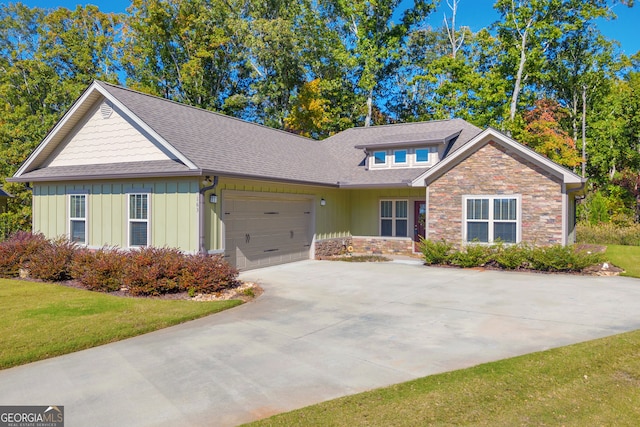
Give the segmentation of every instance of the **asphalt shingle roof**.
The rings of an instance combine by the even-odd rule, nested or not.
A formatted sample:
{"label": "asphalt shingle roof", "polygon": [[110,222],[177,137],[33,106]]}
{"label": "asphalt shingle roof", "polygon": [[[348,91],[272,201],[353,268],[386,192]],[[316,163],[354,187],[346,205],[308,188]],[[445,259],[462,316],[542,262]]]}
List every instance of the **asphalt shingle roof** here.
{"label": "asphalt shingle roof", "polygon": [[403,186],[425,172],[424,168],[376,170],[366,170],[363,146],[409,144],[421,141],[427,143],[440,143],[451,138],[447,152],[452,152],[481,132],[479,128],[459,119],[349,129],[322,141],[313,140],[275,129],[102,82],[95,82],[199,169],[195,171],[177,161],[153,162],[137,162],[103,165],[90,165],[41,168],[24,173],[19,180],[52,180],[56,177],[83,178],[102,176],[150,176],[155,173],[164,174],[187,175],[195,173],[228,175],[329,185],[356,186],[380,185]]}

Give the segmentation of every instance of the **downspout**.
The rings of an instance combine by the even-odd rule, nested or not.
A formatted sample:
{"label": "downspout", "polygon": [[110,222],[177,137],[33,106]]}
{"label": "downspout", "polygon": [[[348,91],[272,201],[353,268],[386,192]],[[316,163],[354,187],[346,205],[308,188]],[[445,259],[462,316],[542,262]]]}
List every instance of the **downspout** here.
{"label": "downspout", "polygon": [[[218,182],[218,176],[216,175],[213,179],[213,184],[204,187],[199,190],[199,228],[198,226],[199,234],[199,253],[203,254],[207,253],[205,245],[205,200],[204,196],[206,192],[213,189],[217,186]],[[209,181],[209,176],[205,178]]]}

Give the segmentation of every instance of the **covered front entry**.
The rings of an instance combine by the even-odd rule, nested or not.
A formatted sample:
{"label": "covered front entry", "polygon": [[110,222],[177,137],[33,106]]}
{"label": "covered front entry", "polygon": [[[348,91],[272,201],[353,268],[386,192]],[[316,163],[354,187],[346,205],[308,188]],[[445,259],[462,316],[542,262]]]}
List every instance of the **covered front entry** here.
{"label": "covered front entry", "polygon": [[230,192],[224,197],[223,204],[225,235],[225,258],[232,264],[243,270],[285,263],[309,258],[313,234],[313,199],[305,196],[255,193],[251,195]]}

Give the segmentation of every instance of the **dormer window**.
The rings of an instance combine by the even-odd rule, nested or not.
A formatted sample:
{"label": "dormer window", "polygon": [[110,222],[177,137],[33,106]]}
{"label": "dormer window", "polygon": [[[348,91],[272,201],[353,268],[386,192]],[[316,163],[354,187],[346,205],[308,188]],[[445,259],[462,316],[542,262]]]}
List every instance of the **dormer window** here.
{"label": "dormer window", "polygon": [[377,165],[382,165],[386,164],[386,151],[377,151],[373,153],[374,160],[374,164]]}
{"label": "dormer window", "polygon": [[427,148],[417,148],[415,151],[415,162],[418,163],[428,163],[429,161],[429,151],[431,151]]}
{"label": "dormer window", "polygon": [[402,168],[422,168],[430,166],[438,162],[438,152],[436,147],[417,147],[413,148],[409,147],[407,148],[401,148],[384,150],[372,151],[368,153],[368,164],[370,168],[375,169]]}
{"label": "dormer window", "polygon": [[408,150],[405,149],[401,150],[394,150],[394,152],[393,163],[397,165],[406,165],[407,163],[407,151]]}

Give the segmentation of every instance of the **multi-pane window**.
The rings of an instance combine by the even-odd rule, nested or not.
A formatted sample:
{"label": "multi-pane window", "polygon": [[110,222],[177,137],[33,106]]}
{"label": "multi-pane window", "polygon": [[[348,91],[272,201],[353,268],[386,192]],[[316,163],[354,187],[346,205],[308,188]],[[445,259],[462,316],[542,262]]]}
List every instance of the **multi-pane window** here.
{"label": "multi-pane window", "polygon": [[86,227],[86,212],[87,214],[86,203],[87,199],[86,194],[71,194],[69,197],[69,237],[71,241],[81,244],[87,244]]}
{"label": "multi-pane window", "polygon": [[507,243],[516,243],[518,240],[518,199],[511,197],[491,196],[493,197],[470,197],[466,198],[465,207],[465,225],[466,241],[471,243],[475,241],[489,243],[500,241]]}
{"label": "multi-pane window", "polygon": [[129,194],[129,246],[134,247],[149,246],[149,194]]}
{"label": "multi-pane window", "polygon": [[381,236],[407,237],[408,215],[408,202],[405,200],[382,200],[380,203],[380,232]]}
{"label": "multi-pane window", "polygon": [[438,155],[434,147],[426,147],[406,148],[400,147],[396,149],[373,151],[368,153],[368,163],[369,167],[377,169],[416,167],[424,167],[433,163],[437,162]]}

